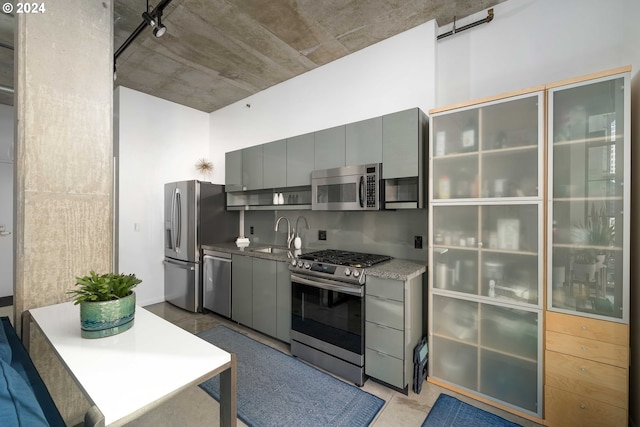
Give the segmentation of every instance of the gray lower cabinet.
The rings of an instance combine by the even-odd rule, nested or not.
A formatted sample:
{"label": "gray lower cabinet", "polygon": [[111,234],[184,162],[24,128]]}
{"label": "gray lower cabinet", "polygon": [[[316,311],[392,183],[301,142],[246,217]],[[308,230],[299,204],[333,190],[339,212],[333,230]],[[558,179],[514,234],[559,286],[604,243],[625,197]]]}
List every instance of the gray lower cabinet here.
{"label": "gray lower cabinet", "polygon": [[232,257],[232,312],[231,319],[246,326],[253,327],[253,258],[248,256],[238,255],[233,254]]}
{"label": "gray lower cabinet", "polygon": [[288,343],[290,342],[291,318],[291,280],[287,262],[276,262],[277,288],[276,307],[277,305],[276,324],[277,328],[276,337],[281,340]]}
{"label": "gray lower cabinet", "polygon": [[341,167],[345,167],[345,126],[343,125],[315,132],[314,155],[314,169],[317,170]]}
{"label": "gray lower cabinet", "polygon": [[287,187],[304,186],[311,186],[311,173],[314,169],[314,133],[310,133],[287,139],[286,161]]}
{"label": "gray lower cabinet", "polygon": [[290,274],[288,268],[288,263],[234,254],[232,258],[232,320],[286,342],[290,342],[291,304],[291,295]]}
{"label": "gray lower cabinet", "polygon": [[365,330],[365,373],[371,377],[377,379],[400,389],[408,389],[413,375],[413,350],[423,336],[422,319],[422,275],[405,281],[401,281],[368,276],[365,291],[365,311],[366,315]]}
{"label": "gray lower cabinet", "polygon": [[236,150],[234,151],[225,153],[225,191],[243,191],[242,180],[242,150]]}
{"label": "gray lower cabinet", "polygon": [[276,323],[277,305],[276,307],[277,287],[276,262],[269,260],[257,258],[253,258],[253,328],[270,336],[276,336],[277,327]]}
{"label": "gray lower cabinet", "polygon": [[427,117],[418,107],[411,109],[383,116],[383,138],[382,142],[383,178],[387,179],[407,177],[423,177],[424,139],[426,135]]}
{"label": "gray lower cabinet", "polygon": [[287,186],[286,178],[287,174],[287,156],[286,158],[287,146],[286,139],[285,139],[268,143],[263,145],[263,188],[267,189],[276,188],[282,188]]}
{"label": "gray lower cabinet", "polygon": [[352,123],[346,125],[346,135],[345,152],[346,156],[345,165],[356,165],[378,163],[382,163],[382,116],[370,119]]}

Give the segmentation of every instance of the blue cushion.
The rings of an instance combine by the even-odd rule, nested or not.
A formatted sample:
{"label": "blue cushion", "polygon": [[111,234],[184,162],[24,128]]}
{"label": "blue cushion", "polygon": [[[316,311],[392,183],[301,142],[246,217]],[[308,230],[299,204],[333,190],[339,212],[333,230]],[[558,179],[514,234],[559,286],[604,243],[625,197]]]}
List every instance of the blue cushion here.
{"label": "blue cushion", "polygon": [[6,334],[4,324],[6,323],[2,321],[2,325],[0,325],[0,359],[8,363],[11,363],[12,355],[11,347]]}
{"label": "blue cushion", "polygon": [[8,364],[4,360],[0,360],[0,420],[2,420],[2,425],[8,427],[31,427],[50,426],[47,421],[33,392],[22,377]]}

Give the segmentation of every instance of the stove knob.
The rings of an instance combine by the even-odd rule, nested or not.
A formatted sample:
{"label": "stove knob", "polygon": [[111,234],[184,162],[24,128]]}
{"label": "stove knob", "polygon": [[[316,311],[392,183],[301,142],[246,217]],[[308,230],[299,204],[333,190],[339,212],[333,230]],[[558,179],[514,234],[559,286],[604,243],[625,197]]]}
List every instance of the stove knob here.
{"label": "stove knob", "polygon": [[297,263],[297,260],[293,259],[291,261],[291,265],[292,267],[296,267]]}
{"label": "stove knob", "polygon": [[[346,276],[350,276],[351,274],[351,270],[348,268],[347,267],[344,271],[344,273]],[[355,275],[355,270],[354,273]]]}
{"label": "stove knob", "polygon": [[304,268],[306,269],[310,269],[311,267],[310,263],[306,262],[304,264]]}
{"label": "stove knob", "polygon": [[356,278],[360,276],[360,272],[358,270],[354,270],[353,272],[353,276]]}
{"label": "stove knob", "polygon": [[302,260],[298,260],[297,263],[298,268],[302,268],[303,266],[303,262]]}

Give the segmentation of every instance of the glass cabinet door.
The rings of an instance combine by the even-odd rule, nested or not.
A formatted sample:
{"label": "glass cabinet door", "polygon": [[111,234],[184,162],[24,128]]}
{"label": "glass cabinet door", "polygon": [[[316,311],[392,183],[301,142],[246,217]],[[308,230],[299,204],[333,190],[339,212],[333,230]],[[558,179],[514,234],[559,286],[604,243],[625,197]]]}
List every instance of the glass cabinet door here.
{"label": "glass cabinet door", "polygon": [[538,171],[542,158],[540,139],[543,124],[542,93],[534,93],[469,108],[455,113],[432,117],[432,194],[434,200],[480,198],[528,197],[541,197],[541,177]]}
{"label": "glass cabinet door", "polygon": [[497,302],[540,306],[541,286],[540,273],[542,266],[542,258],[539,252],[542,233],[538,226],[541,214],[541,204],[522,203],[516,204],[434,206],[432,211],[433,225],[433,256],[434,274],[433,289],[443,290],[489,298]]}
{"label": "glass cabinet door", "polygon": [[624,89],[629,83],[627,75],[623,74],[555,89],[549,92],[549,142],[550,181],[549,188],[549,239],[550,243],[548,280],[550,287],[548,292],[550,309],[608,319],[628,320],[628,289],[629,205],[629,100]]}

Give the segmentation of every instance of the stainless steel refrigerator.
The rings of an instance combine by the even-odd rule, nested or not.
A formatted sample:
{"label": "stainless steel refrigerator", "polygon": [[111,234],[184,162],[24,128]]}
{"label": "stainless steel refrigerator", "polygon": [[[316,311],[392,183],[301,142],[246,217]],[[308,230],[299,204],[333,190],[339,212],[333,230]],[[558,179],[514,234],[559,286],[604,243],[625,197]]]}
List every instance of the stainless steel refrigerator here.
{"label": "stainless steel refrigerator", "polygon": [[203,307],[202,284],[201,246],[205,244],[233,242],[238,234],[238,212],[226,212],[226,197],[223,185],[193,180],[165,184],[164,209],[165,230],[164,243],[165,250],[164,273],[164,286],[165,300],[174,305],[193,312],[201,312]]}

